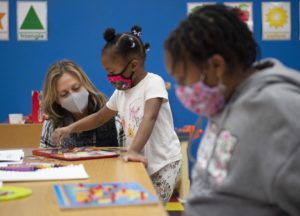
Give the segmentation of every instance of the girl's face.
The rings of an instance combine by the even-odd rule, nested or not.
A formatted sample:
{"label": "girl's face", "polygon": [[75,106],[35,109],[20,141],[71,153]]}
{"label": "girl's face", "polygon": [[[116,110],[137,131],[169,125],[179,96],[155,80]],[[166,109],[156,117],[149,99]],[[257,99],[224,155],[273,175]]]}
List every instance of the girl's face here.
{"label": "girl's face", "polygon": [[166,67],[170,74],[171,75],[173,76],[176,82],[177,83],[181,85],[190,85],[200,80],[202,76],[201,75],[202,73],[197,68],[192,65],[188,64],[184,64],[183,61],[177,62],[177,63],[173,68],[173,61],[168,53],[166,53],[165,58],[165,63]]}
{"label": "girl's face", "polygon": [[223,80],[225,68],[224,62],[222,57],[216,55],[211,57],[207,62],[207,67],[200,69],[200,67],[196,65],[190,60],[181,60],[176,63],[173,68],[173,61],[170,54],[166,51],[165,58],[165,63],[166,67],[169,72],[174,78],[176,82],[180,85],[184,85],[189,86],[195,83],[201,79],[204,80],[205,84],[211,87],[216,86]]}
{"label": "girl's face", "polygon": [[130,77],[134,71],[134,63],[135,59],[129,60],[130,61],[125,61],[120,58],[113,58],[110,54],[104,53],[101,58],[101,62],[103,67],[109,76],[110,75],[116,75],[121,74],[125,77]]}
{"label": "girl's face", "polygon": [[67,98],[71,93],[75,92],[79,92],[84,88],[81,84],[79,80],[75,76],[70,73],[64,73],[57,81],[56,85],[56,89],[58,97],[58,101],[60,101],[65,98]]}
{"label": "girl's face", "polygon": [[173,64],[174,61],[170,58],[170,55],[166,55],[166,63],[167,67],[170,72],[174,77],[176,81],[179,85],[176,86],[176,95],[181,102],[186,108],[195,113],[201,116],[209,117],[219,112],[223,109],[225,100],[224,89],[222,83],[217,83],[214,76],[208,76],[216,73],[213,63],[209,59],[204,67],[197,67],[194,62],[188,61],[178,61],[176,65]]}
{"label": "girl's face", "polygon": [[242,73],[236,70],[231,69],[229,70],[223,57],[216,54],[211,57],[207,62],[207,66],[205,69],[201,69],[191,61],[187,60],[186,61],[180,60],[173,68],[173,61],[170,54],[166,51],[165,58],[165,62],[167,69],[171,75],[175,78],[176,82],[180,85],[185,85],[183,86],[191,85],[202,79],[206,85],[210,87],[214,87],[220,85],[220,83],[225,86],[224,95],[227,101],[231,96],[239,84],[248,77],[249,73]]}
{"label": "girl's face", "polygon": [[131,88],[138,83],[140,79],[140,75],[142,74],[142,70],[138,70],[138,66],[139,62],[137,59],[133,58],[125,61],[120,59],[121,58],[112,58],[112,56],[107,53],[104,53],[101,58],[102,64],[104,68],[107,72],[107,80],[118,90],[127,90]]}

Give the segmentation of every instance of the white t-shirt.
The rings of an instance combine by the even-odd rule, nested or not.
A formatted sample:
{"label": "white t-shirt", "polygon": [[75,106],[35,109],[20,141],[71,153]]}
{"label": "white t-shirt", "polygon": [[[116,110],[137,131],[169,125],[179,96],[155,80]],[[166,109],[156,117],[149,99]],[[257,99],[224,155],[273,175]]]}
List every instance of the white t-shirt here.
{"label": "white t-shirt", "polygon": [[148,161],[148,173],[151,175],[170,163],[181,159],[180,143],[174,128],[172,115],[169,102],[168,101],[168,96],[163,79],[157,75],[152,73],[148,73],[143,80],[140,81],[137,85],[130,89],[124,91],[122,90],[115,90],[113,94],[106,105],[110,109],[118,112],[121,118],[126,137],[126,145],[130,146],[138,130],[138,128],[143,118],[145,105],[146,101],[153,98],[163,98],[163,102],[151,134],[141,153],[145,156]]}

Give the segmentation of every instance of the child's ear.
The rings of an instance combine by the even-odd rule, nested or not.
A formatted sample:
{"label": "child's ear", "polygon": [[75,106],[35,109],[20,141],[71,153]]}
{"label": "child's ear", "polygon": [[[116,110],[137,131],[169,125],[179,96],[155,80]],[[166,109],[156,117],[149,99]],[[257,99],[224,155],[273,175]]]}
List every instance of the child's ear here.
{"label": "child's ear", "polygon": [[215,72],[215,73],[220,80],[224,75],[224,74],[226,67],[225,61],[223,57],[217,54],[213,55],[210,59],[210,65]]}
{"label": "child's ear", "polygon": [[134,71],[137,69],[140,63],[137,59],[133,59],[131,65],[131,69]]}

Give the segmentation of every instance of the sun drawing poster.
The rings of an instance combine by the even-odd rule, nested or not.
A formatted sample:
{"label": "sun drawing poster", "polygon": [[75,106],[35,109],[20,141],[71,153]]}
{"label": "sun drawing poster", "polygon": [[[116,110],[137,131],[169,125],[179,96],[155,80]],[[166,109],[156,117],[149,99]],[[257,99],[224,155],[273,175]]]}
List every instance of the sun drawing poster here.
{"label": "sun drawing poster", "polygon": [[291,36],[291,17],[290,2],[263,2],[262,5],[262,12],[263,36],[263,40],[290,40]]}

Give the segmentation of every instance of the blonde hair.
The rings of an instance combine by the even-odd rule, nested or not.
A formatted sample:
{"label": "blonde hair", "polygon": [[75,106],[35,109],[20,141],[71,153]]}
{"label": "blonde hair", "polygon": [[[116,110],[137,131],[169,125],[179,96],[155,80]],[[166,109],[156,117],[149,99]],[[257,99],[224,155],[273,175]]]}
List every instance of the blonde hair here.
{"label": "blonde hair", "polygon": [[54,120],[54,126],[63,125],[65,117],[70,116],[71,113],[63,108],[57,103],[58,99],[58,93],[56,88],[57,82],[62,76],[64,73],[68,73],[75,77],[79,80],[81,84],[89,93],[89,97],[88,112],[89,114],[96,111],[96,109],[102,108],[107,100],[107,97],[95,87],[86,74],[81,68],[81,67],[74,62],[70,60],[62,60],[50,66],[46,75],[44,83],[43,92],[43,100],[42,104],[44,111],[49,117],[49,119]]}

